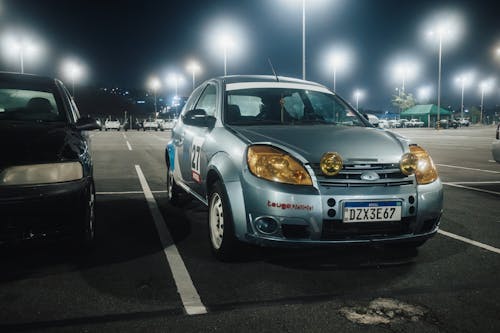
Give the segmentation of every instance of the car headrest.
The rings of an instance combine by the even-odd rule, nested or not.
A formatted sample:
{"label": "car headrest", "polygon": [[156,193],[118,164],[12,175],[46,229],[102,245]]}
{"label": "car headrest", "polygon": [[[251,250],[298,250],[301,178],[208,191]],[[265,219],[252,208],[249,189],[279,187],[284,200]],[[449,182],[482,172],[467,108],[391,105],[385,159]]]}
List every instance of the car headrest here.
{"label": "car headrest", "polygon": [[239,106],[234,104],[228,104],[227,107],[227,121],[230,122],[238,121],[239,120],[241,116],[241,112]]}
{"label": "car headrest", "polygon": [[48,99],[40,97],[34,97],[29,100],[26,106],[26,108],[34,112],[43,113],[48,113],[52,112],[53,109]]}

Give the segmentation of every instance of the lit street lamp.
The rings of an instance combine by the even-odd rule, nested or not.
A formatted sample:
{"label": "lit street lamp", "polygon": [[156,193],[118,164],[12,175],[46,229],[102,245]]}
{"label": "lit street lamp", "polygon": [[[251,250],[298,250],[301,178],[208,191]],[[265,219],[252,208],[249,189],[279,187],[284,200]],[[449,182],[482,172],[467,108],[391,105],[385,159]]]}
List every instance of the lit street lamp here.
{"label": "lit street lamp", "polygon": [[394,68],[394,75],[395,75],[397,79],[401,80],[402,84],[401,86],[400,93],[405,93],[405,85],[407,81],[413,79],[416,75],[418,66],[413,62],[406,61],[404,62],[398,63]]}
{"label": "lit street lamp", "polygon": [[470,75],[465,74],[460,76],[455,80],[461,85],[461,117],[463,120],[464,116],[464,93],[466,84],[470,83],[471,79]]}
{"label": "lit street lamp", "polygon": [[356,110],[360,109],[359,108],[359,99],[363,97],[364,95],[362,91],[358,89],[354,92],[354,96],[356,101]]}
{"label": "lit street lamp", "polygon": [[228,75],[227,74],[227,57],[228,49],[232,47],[234,44],[233,39],[231,36],[227,35],[222,35],[224,36],[221,36],[219,43],[222,48],[223,48],[224,66],[224,76]]}
{"label": "lit street lamp", "polygon": [[189,71],[191,71],[192,75],[192,90],[194,90],[195,86],[195,73],[201,69],[199,65],[195,62],[192,62],[188,64],[187,69]]}
{"label": "lit street lamp", "polygon": [[492,89],[493,85],[493,80],[491,79],[483,81],[480,83],[481,97],[481,101],[480,120],[480,124],[484,123],[483,122],[484,101],[484,95]]}
{"label": "lit street lamp", "polygon": [[437,36],[439,48],[438,49],[438,76],[437,109],[437,129],[439,129],[440,119],[441,90],[442,57],[442,53],[443,43],[446,39],[450,39],[456,35],[460,29],[459,19],[457,15],[454,16],[447,13],[443,14],[439,13],[439,15],[437,15],[433,18],[434,22],[440,22],[435,28],[428,32],[428,36]]}
{"label": "lit street lamp", "polygon": [[419,102],[422,103],[424,102],[427,103],[431,95],[431,87],[429,86],[424,86],[417,89],[417,97]]}
{"label": "lit street lamp", "polygon": [[150,89],[152,89],[154,94],[154,104],[155,116],[157,113],[157,90],[160,88],[161,84],[160,80],[157,78],[155,77],[150,79],[149,84]]}
{"label": "lit street lamp", "polygon": [[336,92],[336,82],[337,72],[338,70],[342,70],[346,65],[349,57],[346,51],[340,50],[336,50],[338,51],[333,52],[329,59],[333,73],[333,91]]}
{"label": "lit street lamp", "polygon": [[65,76],[71,80],[72,92],[72,96],[75,97],[75,81],[81,77],[83,73],[83,69],[81,65],[80,66],[77,62],[69,60],[71,61],[66,61],[63,66],[63,70],[65,74]]}
{"label": "lit street lamp", "polygon": [[20,69],[20,73],[25,73],[24,68],[25,57],[35,57],[39,52],[40,47],[30,39],[25,36],[7,36],[4,40],[3,46],[11,56],[19,57]]}

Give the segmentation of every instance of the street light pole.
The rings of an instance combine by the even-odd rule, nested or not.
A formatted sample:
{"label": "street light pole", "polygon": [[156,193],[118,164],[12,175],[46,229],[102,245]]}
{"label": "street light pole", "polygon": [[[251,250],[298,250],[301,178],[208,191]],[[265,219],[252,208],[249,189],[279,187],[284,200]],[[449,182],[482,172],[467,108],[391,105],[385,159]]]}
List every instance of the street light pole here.
{"label": "street light pole", "polygon": [[480,123],[482,126],[483,122],[483,108],[484,98],[485,88],[485,84],[482,84],[481,87],[481,102]]}
{"label": "street light pole", "polygon": [[464,97],[465,81],[465,77],[462,77],[460,78],[462,86],[461,87],[461,116],[462,120],[464,117],[464,113],[463,115],[464,109]]}
{"label": "street light pole", "polygon": [[440,118],[441,90],[441,81],[442,61],[442,33],[443,32],[439,31],[439,50],[438,63],[439,61],[438,70],[438,90],[437,111],[437,124],[436,128],[439,129],[440,127]]}
{"label": "street light pole", "polygon": [[303,0],[302,5],[302,62],[303,72],[302,79],[305,80],[306,78],[306,40],[305,42],[306,36],[305,30],[306,22],[306,0]]}
{"label": "street light pole", "polygon": [[227,76],[227,45],[225,42],[224,49],[224,76]]}
{"label": "street light pole", "polygon": [[24,71],[24,52],[22,42],[19,47],[20,61],[21,72],[23,75]]}

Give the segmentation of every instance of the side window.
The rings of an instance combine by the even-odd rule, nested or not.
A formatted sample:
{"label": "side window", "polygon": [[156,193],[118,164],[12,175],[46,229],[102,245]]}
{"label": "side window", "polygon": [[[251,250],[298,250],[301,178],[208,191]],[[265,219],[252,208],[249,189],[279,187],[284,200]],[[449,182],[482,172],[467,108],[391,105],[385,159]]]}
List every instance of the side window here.
{"label": "side window", "polygon": [[194,109],[194,105],[198,98],[204,87],[205,86],[199,86],[191,95],[190,97],[184,106],[182,113]]}
{"label": "side window", "polygon": [[195,108],[198,109],[204,109],[208,116],[209,115],[213,116],[215,115],[216,105],[216,86],[211,84],[206,87],[206,88],[202,94]]}

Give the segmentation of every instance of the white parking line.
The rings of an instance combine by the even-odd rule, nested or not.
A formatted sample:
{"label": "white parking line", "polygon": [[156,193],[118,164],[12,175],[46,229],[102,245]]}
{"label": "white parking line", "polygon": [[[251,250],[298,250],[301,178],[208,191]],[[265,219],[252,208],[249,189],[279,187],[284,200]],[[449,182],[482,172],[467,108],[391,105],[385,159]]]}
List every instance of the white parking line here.
{"label": "white parking line", "polygon": [[201,301],[199,294],[195,288],[188,271],[177,248],[174,243],[152,193],[141,169],[139,165],[135,165],[136,170],[146,199],[156,226],[160,240],[164,249],[164,253],[168,262],[179,293],[186,312],[189,315],[205,314],[208,311]]}
{"label": "white parking line", "polygon": [[438,232],[439,233],[448,237],[467,243],[484,249],[495,253],[500,254],[500,249],[496,248],[492,246],[488,245],[469,239],[440,229]]}
{"label": "white parking line", "polygon": [[129,142],[128,141],[127,139],[126,143],[129,150],[130,151],[132,151],[132,148]]}
{"label": "white parking line", "polygon": [[483,172],[488,173],[500,174],[500,171],[487,170],[481,169],[464,167],[451,165],[441,164],[435,164],[438,166],[453,168],[455,168],[467,170]]}
{"label": "white parking line", "polygon": [[445,181],[446,185],[465,184],[473,185],[490,184],[500,184],[500,181],[459,181],[457,182],[446,182]]}
{"label": "white parking line", "polygon": [[452,183],[449,183],[443,182],[444,185],[460,188],[477,191],[480,192],[497,195],[500,195],[500,192],[497,192],[483,189],[466,186]]}
{"label": "white parking line", "polygon": [[[143,191],[104,191],[102,192],[96,192],[97,195],[119,195],[138,194],[143,194]],[[164,190],[160,190],[156,191],[150,191],[154,194],[165,193],[168,191]]]}

